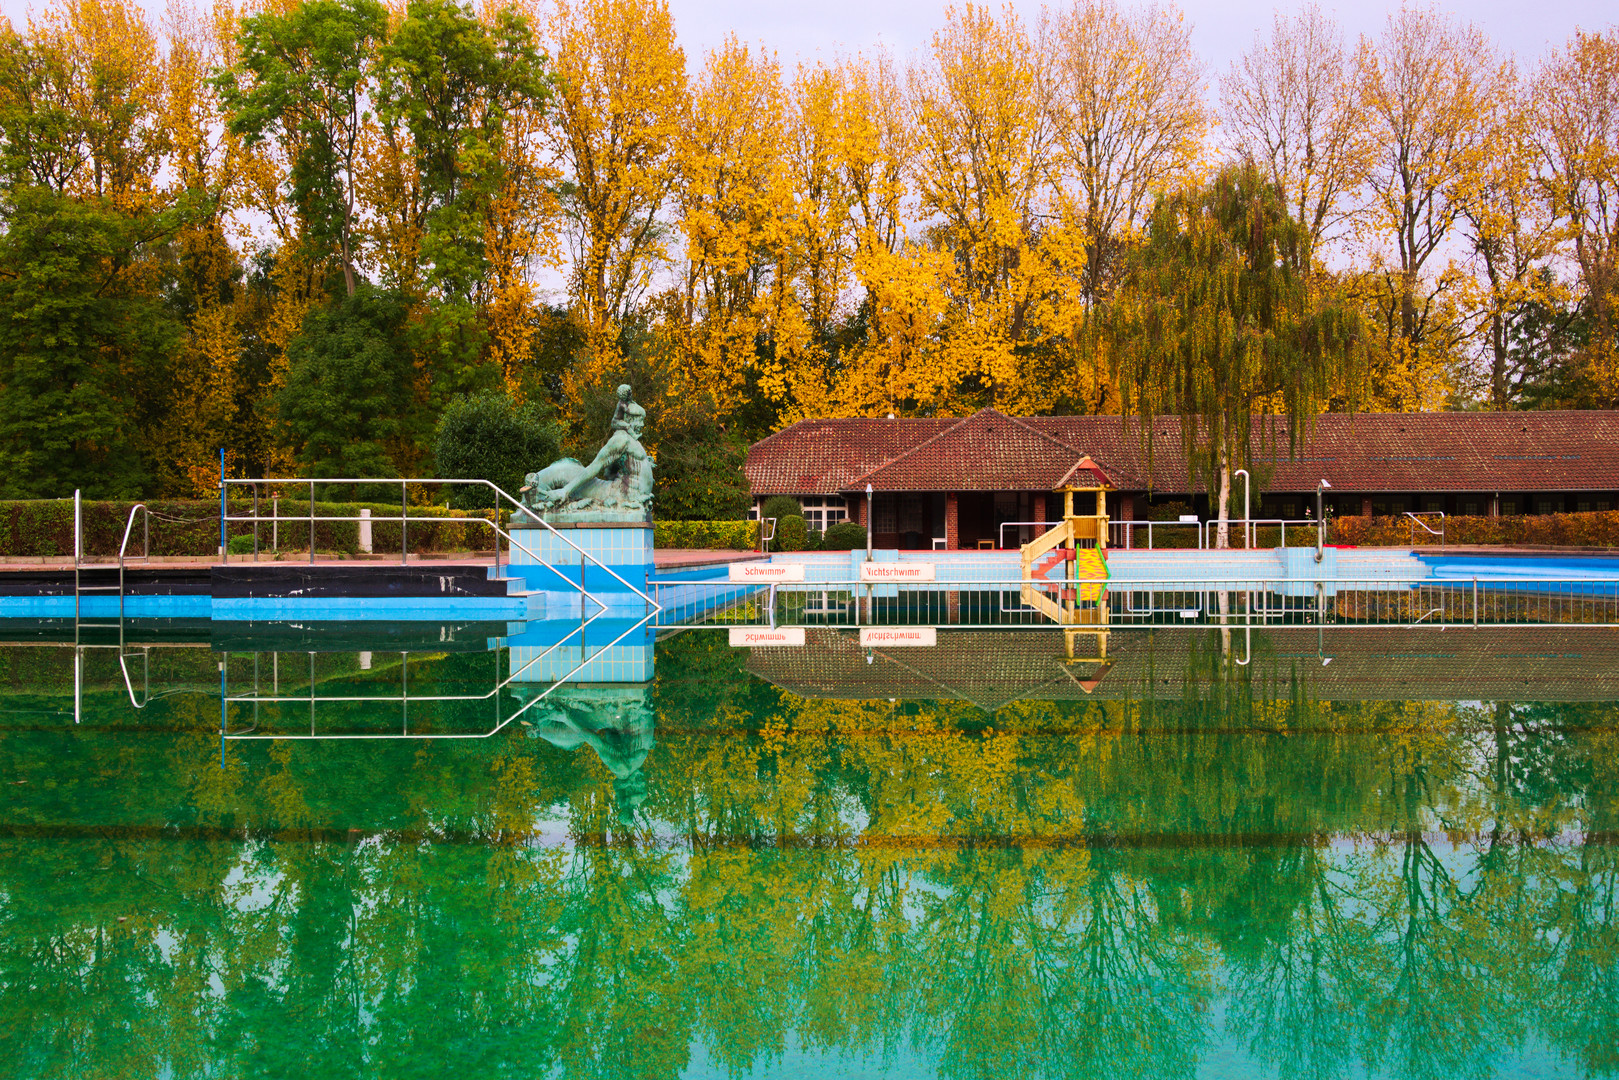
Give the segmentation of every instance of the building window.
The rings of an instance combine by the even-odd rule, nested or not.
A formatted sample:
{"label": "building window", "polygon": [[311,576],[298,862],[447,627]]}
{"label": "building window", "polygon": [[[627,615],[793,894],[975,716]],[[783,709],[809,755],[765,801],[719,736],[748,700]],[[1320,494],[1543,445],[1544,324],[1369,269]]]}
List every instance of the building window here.
{"label": "building window", "polygon": [[1513,499],[1503,499],[1500,504],[1501,508],[1501,513],[1504,517],[1517,514],[1517,502]]}
{"label": "building window", "polygon": [[799,498],[808,528],[820,531],[847,519],[847,511],[845,499],[840,496],[815,497],[811,496]]}
{"label": "building window", "polygon": [[872,532],[879,534],[890,534],[898,532],[896,498],[892,493],[878,493],[873,496],[873,509]]}
{"label": "building window", "polygon": [[1426,502],[1425,507],[1427,512],[1432,513],[1443,512],[1443,500],[1433,498],[1429,498]]}
{"label": "building window", "polygon": [[1463,512],[1464,516],[1479,516],[1479,503],[1470,501],[1463,504]]}
{"label": "building window", "polygon": [[1595,502],[1594,507],[1597,512],[1604,512],[1610,510],[1611,506],[1610,501],[1605,499],[1600,499]]}
{"label": "building window", "polygon": [[1590,512],[1592,504],[1589,500],[1580,500],[1577,504],[1577,511],[1583,513]]}

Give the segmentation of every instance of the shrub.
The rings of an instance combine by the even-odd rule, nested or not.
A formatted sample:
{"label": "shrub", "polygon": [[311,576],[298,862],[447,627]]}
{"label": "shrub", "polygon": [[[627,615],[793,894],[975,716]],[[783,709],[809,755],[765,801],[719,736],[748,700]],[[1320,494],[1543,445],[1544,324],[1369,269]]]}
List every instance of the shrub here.
{"label": "shrub", "polygon": [[824,535],[821,530],[809,529],[807,535],[806,545],[804,550],[809,551],[813,551],[822,550],[824,541]]}
{"label": "shrub", "polygon": [[866,530],[864,526],[849,522],[841,522],[828,528],[823,535],[822,546],[824,550],[853,550],[866,546]]}
{"label": "shrub", "polygon": [[1182,515],[1188,515],[1193,512],[1190,504],[1184,501],[1172,500],[1147,507],[1146,519],[1155,522],[1177,522]]}
{"label": "shrub", "polygon": [[750,491],[742,469],[747,446],[711,427],[659,439],[654,473],[656,482],[655,505],[659,516],[667,519],[707,521],[744,518],[751,504]]}
{"label": "shrub", "polygon": [[654,522],[654,547],[661,548],[752,550],[757,547],[758,533],[758,521],[665,521],[659,520]]}
{"label": "shrub", "polygon": [[255,551],[255,542],[254,537],[250,532],[231,537],[228,544],[228,552],[234,555],[251,554]]}
{"label": "shrub", "polygon": [[[1619,546],[1619,511],[1495,517],[1481,516],[1458,516],[1445,519],[1446,544],[1561,546],[1608,548]],[[1343,516],[1332,519],[1329,532],[1329,542],[1367,546],[1408,546],[1412,540],[1411,520],[1403,516],[1384,517]],[[1438,546],[1438,539],[1417,528],[1417,547]],[[1434,519],[1425,519],[1431,527]]]}
{"label": "shrub", "polygon": [[775,535],[772,545],[775,550],[783,552],[801,551],[806,549],[808,538],[808,530],[806,521],[799,513],[778,518]]}
{"label": "shrub", "polygon": [[[516,498],[526,473],[540,470],[561,456],[562,428],[534,405],[519,405],[501,392],[486,391],[452,398],[439,421],[435,451],[438,477],[489,480]],[[467,485],[445,491],[451,506],[462,509],[493,508],[497,496],[486,487]]]}
{"label": "shrub", "polygon": [[784,495],[775,495],[765,500],[761,512],[761,518],[775,518],[779,521],[788,516],[801,516],[803,511],[799,502],[795,497]]}

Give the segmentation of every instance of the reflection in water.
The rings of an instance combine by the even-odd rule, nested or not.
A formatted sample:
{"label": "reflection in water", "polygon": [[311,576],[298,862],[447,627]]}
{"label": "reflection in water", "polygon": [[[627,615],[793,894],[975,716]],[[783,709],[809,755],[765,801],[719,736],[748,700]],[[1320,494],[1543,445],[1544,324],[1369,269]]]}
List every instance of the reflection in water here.
{"label": "reflection in water", "polygon": [[588,744],[612,775],[618,822],[625,827],[633,826],[635,813],[647,798],[647,780],[643,767],[654,744],[654,713],[650,698],[650,685],[602,686],[574,686],[565,684],[550,693],[541,706],[528,713],[534,734],[560,749],[569,750]]}
{"label": "reflection in water", "polygon": [[[1619,1063],[1619,869],[1613,857],[1619,783],[1619,712],[1612,701],[1391,699],[1381,683],[1356,701],[1283,643],[1256,639],[1252,667],[1234,667],[1211,635],[1114,640],[1117,667],[1089,692],[1053,669],[1049,692],[1004,700],[989,682],[971,684],[988,709],[936,685],[943,669],[909,658],[932,690],[852,699],[798,694],[747,672],[763,662],[727,648],[722,637],[687,633],[660,643],[651,687],[563,686],[488,741],[229,743],[221,769],[215,653],[153,654],[153,685],[197,687],[133,711],[114,663],[85,668],[82,723],[73,724],[71,662],[40,649],[0,654],[0,1034],[13,1075],[62,1077],[228,1075],[661,1077],[819,1070],[852,1059],[874,1074],[1088,1077],[1225,1075],[1336,1076],[1612,1075]],[[490,657],[439,652],[410,659],[408,686],[431,698],[489,686]],[[400,669],[348,655],[315,662],[322,691],[400,685]],[[487,726],[488,702],[476,702],[463,727]],[[1437,651],[1429,636],[1386,653]]]}

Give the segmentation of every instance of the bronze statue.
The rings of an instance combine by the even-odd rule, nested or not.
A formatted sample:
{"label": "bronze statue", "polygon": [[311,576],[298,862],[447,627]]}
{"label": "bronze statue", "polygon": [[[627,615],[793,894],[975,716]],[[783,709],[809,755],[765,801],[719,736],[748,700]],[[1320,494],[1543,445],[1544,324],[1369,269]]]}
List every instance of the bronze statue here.
{"label": "bronze statue", "polygon": [[612,433],[587,467],[573,458],[563,458],[544,469],[527,475],[521,493],[525,505],[534,513],[557,511],[561,513],[599,511],[646,518],[653,498],[653,462],[640,440],[646,417],[645,409],[634,401],[629,385],[620,385],[617,392],[618,400],[611,423]]}

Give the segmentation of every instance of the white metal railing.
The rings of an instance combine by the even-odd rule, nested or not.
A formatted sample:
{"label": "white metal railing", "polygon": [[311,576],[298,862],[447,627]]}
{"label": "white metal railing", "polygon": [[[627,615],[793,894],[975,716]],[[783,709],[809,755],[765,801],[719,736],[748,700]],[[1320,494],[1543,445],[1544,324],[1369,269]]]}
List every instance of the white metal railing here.
{"label": "white metal railing", "polygon": [[[257,525],[267,522],[309,521],[309,563],[315,563],[315,526],[317,521],[389,523],[401,523],[401,565],[408,565],[408,485],[468,485],[485,487],[530,519],[523,523],[540,525],[558,540],[579,555],[581,562],[581,581],[576,583],[540,557],[492,520],[479,517],[416,520],[451,521],[458,524],[486,524],[496,533],[495,556],[496,577],[500,576],[500,538],[535,561],[534,565],[550,570],[582,595],[602,607],[601,601],[583,586],[583,565],[588,561],[649,604],[657,607],[656,601],[641,589],[633,585],[610,567],[581,548],[554,526],[529,512],[526,506],[490,480],[459,478],[264,478],[234,479],[222,478],[220,488],[221,562],[229,562],[229,526],[233,523],[254,525],[255,557],[257,553]],[[396,517],[316,515],[316,485],[401,485],[401,515]],[[307,485],[309,490],[309,514],[284,516],[277,511],[273,519],[260,516],[259,485],[274,486]],[[255,511],[250,515],[234,515],[229,512],[228,490],[232,487],[252,487]],[[496,517],[501,512],[497,500]]]}
{"label": "white metal railing", "polygon": [[[425,740],[484,740],[499,733],[569,680],[600,655],[648,625],[660,612],[651,611],[602,647],[591,650],[580,661],[509,715],[502,715],[499,695],[516,679],[577,635],[583,643],[583,630],[605,612],[599,610],[551,646],[505,677],[489,692],[471,695],[408,695],[408,662],[401,667],[402,689],[401,695],[316,695],[312,661],[315,653],[309,653],[311,666],[310,694],[285,696],[233,695],[229,693],[228,654],[221,664],[221,741],[377,741],[406,739]],[[473,701],[494,699],[495,713],[493,725],[484,732],[413,732],[409,731],[409,702]],[[316,705],[325,702],[400,702],[402,711],[400,732],[357,732],[321,733],[317,731]],[[267,703],[309,705],[310,733],[258,732],[258,707]],[[229,730],[230,707],[250,704],[254,707],[254,727],[236,731]]]}
{"label": "white metal railing", "polygon": [[[1137,548],[1135,538],[1138,531],[1145,528],[1147,535],[1147,544],[1145,550],[1155,550],[1155,531],[1170,529],[1192,530],[1197,548],[1202,549],[1205,545],[1205,536],[1201,522],[1131,521],[1109,521],[1110,536],[1109,540],[1110,546],[1130,550]],[[1112,535],[1117,529],[1117,539]]]}
{"label": "white metal railing", "polygon": [[1155,579],[1016,579],[878,585],[846,579],[756,585],[726,582],[649,582],[651,588],[673,587],[655,626],[919,625],[983,628],[1061,625],[1016,602],[1025,586],[1060,595],[1100,591],[1110,609],[1103,629],[1196,622],[1209,625],[1315,625],[1326,622],[1347,628],[1404,626],[1441,627],[1518,626],[1619,627],[1619,577],[1567,577],[1554,580],[1500,577],[1442,580],[1268,578]]}
{"label": "white metal railing", "polygon": [[82,581],[82,569],[106,565],[85,562],[83,550],[82,506],[81,490],[76,489],[74,495],[74,566],[75,588],[75,620],[80,618],[80,598],[85,591],[117,591],[119,600],[119,619],[123,618],[125,594],[125,563],[133,559],[127,553],[137,513],[143,513],[143,550],[139,560],[150,561],[150,511],[144,503],[136,503],[130,509],[117,556],[118,581],[116,585],[85,585]]}
{"label": "white metal railing", "polygon": [[[1404,512],[1404,516],[1410,519],[1410,546],[1416,547],[1416,532],[1418,525],[1429,535],[1438,536],[1443,551],[1446,541],[1446,514],[1441,511],[1425,511],[1423,512]],[[1421,520],[1426,517],[1437,517],[1439,524],[1438,530],[1433,529],[1427,522]]]}

